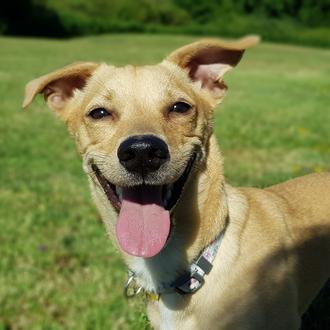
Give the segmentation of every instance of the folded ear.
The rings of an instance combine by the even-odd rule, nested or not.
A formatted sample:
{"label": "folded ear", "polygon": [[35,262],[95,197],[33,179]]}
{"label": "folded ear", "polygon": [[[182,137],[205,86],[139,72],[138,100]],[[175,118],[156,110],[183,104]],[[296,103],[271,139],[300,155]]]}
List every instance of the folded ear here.
{"label": "folded ear", "polygon": [[88,62],[83,63],[73,63],[49,74],[42,76],[31,81],[25,86],[25,95],[23,103],[23,108],[27,108],[31,103],[37,94],[42,93],[49,107],[56,112],[63,110],[68,101],[73,95],[75,89],[82,89],[85,85],[87,80],[100,64]]}
{"label": "folded ear", "polygon": [[190,77],[193,81],[201,81],[201,87],[207,90],[216,101],[219,101],[223,96],[227,88],[223,81],[223,77],[225,73],[238,64],[245,50],[246,49],[257,44],[260,39],[258,36],[247,36],[243,38],[235,41],[226,41],[218,39],[204,39],[185,46],[176,50],[167,57],[166,60],[174,63],[187,70]]}

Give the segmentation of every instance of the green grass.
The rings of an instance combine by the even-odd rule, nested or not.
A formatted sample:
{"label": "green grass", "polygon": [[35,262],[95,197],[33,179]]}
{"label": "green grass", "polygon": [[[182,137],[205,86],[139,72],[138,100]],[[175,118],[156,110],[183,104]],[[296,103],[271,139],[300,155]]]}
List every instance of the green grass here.
{"label": "green grass", "polygon": [[[90,197],[86,178],[82,172],[79,158],[65,128],[45,106],[41,98],[25,113],[20,109],[24,84],[32,78],[77,60],[105,61],[117,64],[133,63],[138,64],[159,62],[163,56],[182,44],[190,42],[196,38],[176,36],[107,35],[63,41],[8,38],[0,38],[0,156],[0,329],[143,329],[147,327],[142,301],[127,303],[122,294],[122,287],[125,280],[125,266],[108,239]],[[226,179],[232,184],[264,186],[311,172],[330,170],[330,54],[329,50],[267,44],[263,44],[247,53],[239,67],[227,76],[229,91],[224,104],[216,111],[215,130],[224,154]]]}

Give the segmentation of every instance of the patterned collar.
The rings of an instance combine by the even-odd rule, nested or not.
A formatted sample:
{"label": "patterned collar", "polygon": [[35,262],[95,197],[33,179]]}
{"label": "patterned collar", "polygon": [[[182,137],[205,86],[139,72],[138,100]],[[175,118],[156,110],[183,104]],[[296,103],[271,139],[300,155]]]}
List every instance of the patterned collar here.
{"label": "patterned collar", "polygon": [[216,256],[224,236],[225,230],[223,230],[202,252],[196,260],[192,262],[188,271],[187,271],[172,283],[156,292],[150,292],[145,290],[137,285],[135,273],[130,270],[128,272],[128,279],[124,288],[124,293],[127,298],[130,298],[135,296],[142,292],[144,292],[147,299],[152,300],[159,300],[160,294],[166,293],[177,292],[182,295],[189,294],[193,294],[201,288],[205,282],[205,275],[209,274],[213,266],[212,264]]}

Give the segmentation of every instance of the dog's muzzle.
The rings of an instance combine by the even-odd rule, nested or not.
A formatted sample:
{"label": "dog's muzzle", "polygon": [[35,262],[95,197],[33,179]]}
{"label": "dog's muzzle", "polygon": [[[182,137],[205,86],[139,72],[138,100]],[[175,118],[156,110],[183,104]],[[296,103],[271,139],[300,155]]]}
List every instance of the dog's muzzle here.
{"label": "dog's muzzle", "polygon": [[[185,186],[196,158],[196,153],[192,151],[190,157],[181,169],[182,173],[173,180],[167,183],[161,181],[161,174],[165,171],[170,159],[169,149],[163,140],[153,135],[136,135],[128,138],[121,143],[118,149],[117,154],[120,164],[126,170],[127,184],[117,185],[111,182],[104,174],[98,164],[92,163],[91,166],[97,180],[112,205],[118,213],[118,217],[116,225],[116,234],[119,245],[124,252],[137,257],[150,258],[159,253],[166,246],[172,228],[171,213],[178,202]],[[135,185],[131,183],[129,177],[139,179],[140,183]]]}

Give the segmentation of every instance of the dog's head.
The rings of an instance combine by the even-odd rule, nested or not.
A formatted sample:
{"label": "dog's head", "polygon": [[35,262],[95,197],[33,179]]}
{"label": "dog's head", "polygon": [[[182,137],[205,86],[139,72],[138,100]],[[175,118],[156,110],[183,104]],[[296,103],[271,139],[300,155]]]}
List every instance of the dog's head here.
{"label": "dog's head", "polygon": [[212,110],[223,98],[226,90],[223,75],[239,62],[245,49],[257,43],[259,38],[250,36],[234,42],[227,42],[212,39],[199,41],[176,50],[158,65],[137,67],[133,66],[117,67],[93,63],[76,63],[34,80],[27,85],[23,107],[27,107],[38,93],[42,93],[49,107],[66,122],[71,133],[75,138],[79,150],[83,157],[84,170],[90,176],[93,187],[102,196],[105,207],[119,214],[116,224],[116,233],[119,244],[123,250],[129,254],[145,257],[153,256],[163,249],[170,231],[170,213],[180,201],[180,197],[188,178],[192,176],[193,163],[203,163],[207,154],[207,146],[212,130]]}

